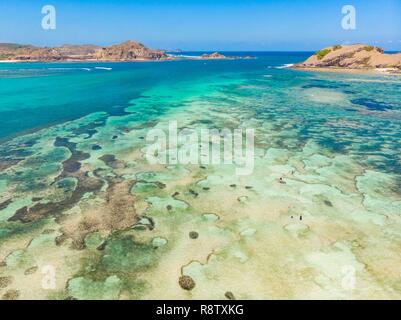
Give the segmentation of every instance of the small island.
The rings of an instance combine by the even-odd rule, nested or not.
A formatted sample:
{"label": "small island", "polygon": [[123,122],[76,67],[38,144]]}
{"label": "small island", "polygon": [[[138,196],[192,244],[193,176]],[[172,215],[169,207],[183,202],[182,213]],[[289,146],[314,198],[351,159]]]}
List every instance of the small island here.
{"label": "small island", "polygon": [[205,54],[201,55],[201,58],[204,59],[227,59],[228,57],[218,52],[216,52],[209,54]]}
{"label": "small island", "polygon": [[202,54],[200,58],[202,59],[211,60],[231,59],[239,60],[240,59],[254,59],[254,57],[252,56],[246,55],[248,56],[237,56],[239,55],[231,56],[233,55],[227,56],[222,54],[218,52],[214,52],[210,54]]}
{"label": "small island", "polygon": [[401,53],[389,54],[384,53],[383,49],[374,46],[361,44],[356,44],[352,45],[334,45],[320,50],[303,62],[295,64],[292,68],[310,71],[335,72],[358,73],[373,73],[382,74],[401,75]]}

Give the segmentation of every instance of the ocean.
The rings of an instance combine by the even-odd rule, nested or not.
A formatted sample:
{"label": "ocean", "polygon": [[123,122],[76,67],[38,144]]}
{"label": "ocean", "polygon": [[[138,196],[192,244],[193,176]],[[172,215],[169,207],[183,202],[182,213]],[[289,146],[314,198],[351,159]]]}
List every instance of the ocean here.
{"label": "ocean", "polygon": [[[305,60],[311,52],[229,52],[223,54],[255,57],[251,59],[162,61],[158,62],[0,63],[0,269],[4,285],[0,286],[0,294],[14,294],[15,298],[140,299],[224,299],[227,295],[242,299],[320,299],[401,298],[401,219],[401,78],[397,76],[306,72],[287,68],[292,64]],[[236,163],[177,163],[151,164],[146,160],[147,136],[151,130],[166,130],[173,121],[179,130],[224,129],[229,131],[253,129],[254,135],[254,152],[252,172],[246,175],[236,175]],[[55,273],[51,289],[42,285],[43,268]],[[179,55],[198,56],[200,52],[184,52]],[[197,149],[198,140],[189,145]]]}

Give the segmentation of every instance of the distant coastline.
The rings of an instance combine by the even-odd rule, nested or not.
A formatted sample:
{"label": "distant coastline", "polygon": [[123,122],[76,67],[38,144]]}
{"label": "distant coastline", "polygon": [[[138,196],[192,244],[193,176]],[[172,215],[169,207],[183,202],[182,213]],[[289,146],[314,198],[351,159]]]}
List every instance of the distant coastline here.
{"label": "distant coastline", "polygon": [[[123,62],[127,62],[131,61],[135,62],[156,61],[191,59],[212,60],[235,59],[241,59],[244,57],[234,56],[226,56],[218,52],[209,53],[205,53],[198,57],[182,56],[167,53],[163,50],[159,50],[151,49],[140,43],[135,41],[130,40],[119,44],[104,47],[92,45],[65,45],[58,47],[38,47],[30,45],[24,45],[9,43],[0,44],[0,63],[33,62]],[[253,58],[248,56],[246,58]]]}

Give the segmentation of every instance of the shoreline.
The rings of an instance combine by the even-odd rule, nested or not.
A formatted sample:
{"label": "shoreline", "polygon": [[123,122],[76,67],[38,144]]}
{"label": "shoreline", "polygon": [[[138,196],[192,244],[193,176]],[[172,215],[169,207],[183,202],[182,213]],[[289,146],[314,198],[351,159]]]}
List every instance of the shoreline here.
{"label": "shoreline", "polygon": [[110,63],[133,62],[153,62],[176,61],[183,61],[188,60],[195,61],[193,60],[200,61],[209,61],[232,60],[255,59],[255,57],[236,57],[214,58],[203,58],[193,56],[195,57],[171,57],[164,59],[146,59],[124,60],[106,60],[88,59],[84,60],[80,59],[53,60],[0,60],[0,63],[78,63],[80,62],[85,63],[89,62],[90,63]]}
{"label": "shoreline", "polygon": [[309,72],[332,73],[355,74],[378,75],[380,75],[401,76],[401,71],[397,72],[391,71],[394,69],[388,70],[390,69],[356,69],[354,68],[350,69],[344,68],[322,67],[307,67],[291,66],[293,67],[289,67],[289,69]]}

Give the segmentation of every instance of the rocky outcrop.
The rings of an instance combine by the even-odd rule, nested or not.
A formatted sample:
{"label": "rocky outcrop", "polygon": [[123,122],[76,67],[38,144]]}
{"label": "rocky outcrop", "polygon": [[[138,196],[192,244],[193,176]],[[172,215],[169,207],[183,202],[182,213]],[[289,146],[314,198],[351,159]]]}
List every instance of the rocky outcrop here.
{"label": "rocky outcrop", "polygon": [[222,59],[236,59],[234,60],[243,59],[252,59],[255,57],[249,56],[231,56],[233,55],[227,56],[222,54],[218,52],[216,52],[209,54],[205,54],[201,55],[201,59],[206,59],[204,60],[213,59],[217,60]]}
{"label": "rocky outcrop", "polygon": [[93,60],[118,61],[157,60],[170,58],[163,51],[150,49],[139,43],[134,41],[128,41],[121,44],[106,47],[102,47],[91,45],[64,45],[60,47],[48,48],[37,47],[29,45],[7,44],[0,44],[0,60],[33,61],[44,61]]}
{"label": "rocky outcrop", "polygon": [[224,59],[228,58],[224,55],[218,52],[213,52],[215,53],[208,54],[204,54],[200,57],[203,59]]}
{"label": "rocky outcrop", "polygon": [[309,69],[313,68],[338,69],[352,69],[371,70],[386,69],[391,70],[394,72],[401,72],[401,53],[393,54],[385,54],[381,48],[362,44],[357,44],[353,45],[337,45],[325,48],[317,52],[305,61],[294,65],[293,68],[305,68]]}
{"label": "rocky outcrop", "polygon": [[0,44],[0,60],[42,60],[46,61],[51,60],[60,60],[61,56],[55,50],[48,48],[40,48],[28,45],[6,44]]}
{"label": "rocky outcrop", "polygon": [[144,60],[156,60],[167,59],[168,57],[163,51],[157,50],[153,50],[146,48],[143,44],[133,41],[128,41],[121,44],[115,45],[108,47],[104,47],[97,51],[94,57],[99,60],[114,61],[121,61]]}

